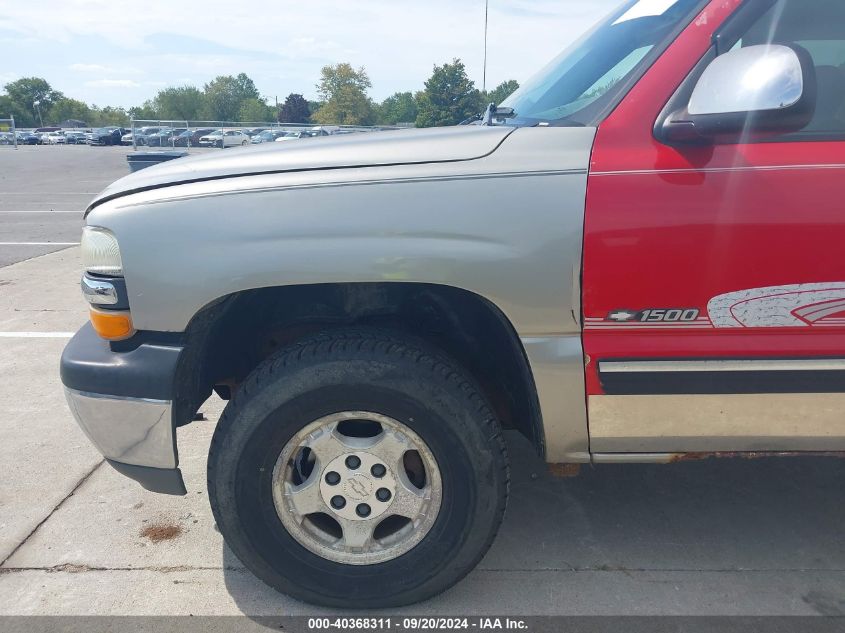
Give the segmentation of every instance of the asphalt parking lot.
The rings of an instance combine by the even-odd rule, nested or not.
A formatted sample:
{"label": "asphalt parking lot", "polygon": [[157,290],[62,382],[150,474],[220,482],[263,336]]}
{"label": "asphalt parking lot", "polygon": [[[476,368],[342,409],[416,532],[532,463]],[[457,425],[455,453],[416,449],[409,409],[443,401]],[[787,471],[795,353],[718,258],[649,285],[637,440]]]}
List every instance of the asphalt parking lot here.
{"label": "asphalt parking lot", "polygon": [[[249,573],[225,546],[215,527],[205,493],[205,460],[211,435],[224,403],[214,398],[202,407],[207,419],[178,430],[181,463],[189,493],[186,498],[150,494],[106,465],[75,424],[65,404],[58,376],[58,359],[68,336],[85,322],[86,312],[78,287],[80,270],[78,238],[83,209],[91,196],[126,171],[125,148],[69,147],[28,147],[0,151],[0,537],[0,614],[314,615],[323,611],[274,593]],[[836,459],[744,460],[584,468],[577,478],[553,479],[517,435],[509,439],[513,473],[510,504],[504,525],[489,554],[465,581],[438,598],[405,610],[413,613],[438,614],[845,615],[845,462]]]}

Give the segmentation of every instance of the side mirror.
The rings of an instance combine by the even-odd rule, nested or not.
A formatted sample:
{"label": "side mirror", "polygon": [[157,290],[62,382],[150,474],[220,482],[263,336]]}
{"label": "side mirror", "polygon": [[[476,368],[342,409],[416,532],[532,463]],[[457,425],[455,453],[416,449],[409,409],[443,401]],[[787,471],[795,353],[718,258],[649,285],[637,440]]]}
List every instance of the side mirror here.
{"label": "side mirror", "polygon": [[694,87],[687,106],[669,115],[663,122],[660,132],[664,140],[671,143],[703,143],[723,141],[730,142],[751,134],[786,133],[799,131],[810,123],[814,113],[817,89],[814,64],[808,53],[799,47],[771,44],[751,46],[734,50],[717,57],[708,65]]}

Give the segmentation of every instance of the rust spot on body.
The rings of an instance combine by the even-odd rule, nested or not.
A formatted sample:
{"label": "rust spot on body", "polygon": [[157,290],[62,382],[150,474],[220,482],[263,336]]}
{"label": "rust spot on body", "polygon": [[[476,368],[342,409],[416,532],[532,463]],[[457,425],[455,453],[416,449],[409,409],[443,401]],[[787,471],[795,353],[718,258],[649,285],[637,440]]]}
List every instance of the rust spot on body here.
{"label": "rust spot on body", "polygon": [[751,451],[749,452],[701,452],[681,453],[675,454],[670,458],[668,463],[673,463],[711,459],[734,459],[736,458],[748,460],[770,458],[797,457],[828,457],[845,458],[845,452],[831,451],[802,452],[792,451],[788,452],[780,451]]}

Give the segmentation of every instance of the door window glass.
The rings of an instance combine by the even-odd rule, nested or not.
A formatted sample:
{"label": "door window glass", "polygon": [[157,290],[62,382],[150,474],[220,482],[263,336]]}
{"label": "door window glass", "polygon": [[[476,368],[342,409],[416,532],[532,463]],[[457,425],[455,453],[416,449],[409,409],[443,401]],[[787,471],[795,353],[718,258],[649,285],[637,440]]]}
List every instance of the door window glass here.
{"label": "door window glass", "polygon": [[776,0],[768,10],[749,28],[737,45],[743,47],[769,43],[786,44],[802,48],[808,52],[813,61],[817,80],[817,93],[815,113],[810,123],[799,135],[845,136],[845,2],[841,0]]}

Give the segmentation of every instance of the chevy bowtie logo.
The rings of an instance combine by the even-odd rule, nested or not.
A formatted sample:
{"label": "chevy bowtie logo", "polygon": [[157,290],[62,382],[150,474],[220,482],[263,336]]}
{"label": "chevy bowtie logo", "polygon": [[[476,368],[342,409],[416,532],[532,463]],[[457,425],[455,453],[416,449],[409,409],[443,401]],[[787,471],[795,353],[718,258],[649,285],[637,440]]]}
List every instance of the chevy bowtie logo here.
{"label": "chevy bowtie logo", "polygon": [[623,322],[631,320],[635,318],[638,313],[630,311],[623,310],[619,311],[611,312],[606,319],[618,322]]}
{"label": "chevy bowtie logo", "polygon": [[360,475],[356,475],[346,480],[345,489],[348,496],[356,500],[364,500],[372,493],[373,485],[366,477]]}
{"label": "chevy bowtie logo", "polygon": [[357,496],[362,497],[367,494],[367,487],[360,481],[356,479],[349,480],[349,485],[352,490]]}

